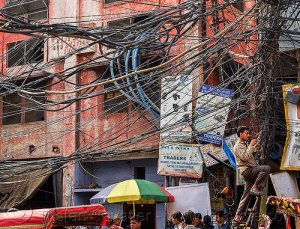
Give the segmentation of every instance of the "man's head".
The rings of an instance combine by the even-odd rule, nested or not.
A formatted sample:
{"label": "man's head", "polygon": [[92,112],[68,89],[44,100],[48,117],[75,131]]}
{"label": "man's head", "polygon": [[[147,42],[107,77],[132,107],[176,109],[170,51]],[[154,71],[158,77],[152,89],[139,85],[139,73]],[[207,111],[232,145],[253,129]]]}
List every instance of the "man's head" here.
{"label": "man's head", "polygon": [[180,224],[182,221],[182,213],[178,211],[176,211],[172,213],[171,218],[173,224],[176,225]]}
{"label": "man's head", "polygon": [[203,221],[204,225],[208,225],[207,226],[211,224],[211,217],[209,215],[205,215],[203,218]]}
{"label": "man's head", "polygon": [[120,226],[120,218],[119,214],[115,214],[114,217],[114,225]]}
{"label": "man's head", "polygon": [[190,210],[186,212],[183,214],[183,220],[186,225],[191,225],[193,223],[194,217],[194,212]]}
{"label": "man's head", "polygon": [[239,128],[238,126],[237,133],[237,134],[240,139],[240,140],[245,141],[251,140],[250,139],[250,133],[252,129],[253,128],[251,128],[244,126],[240,126]]}
{"label": "man's head", "polygon": [[218,225],[222,225],[223,224],[225,220],[225,216],[223,211],[218,211],[216,214],[216,221]]}
{"label": "man's head", "polygon": [[132,216],[130,220],[130,228],[133,229],[141,229],[141,222],[138,217],[139,216]]}
{"label": "man's head", "polygon": [[194,216],[194,223],[193,221],[194,226],[199,227],[200,225],[201,227],[203,223],[202,222],[202,217],[201,213],[195,213]]}

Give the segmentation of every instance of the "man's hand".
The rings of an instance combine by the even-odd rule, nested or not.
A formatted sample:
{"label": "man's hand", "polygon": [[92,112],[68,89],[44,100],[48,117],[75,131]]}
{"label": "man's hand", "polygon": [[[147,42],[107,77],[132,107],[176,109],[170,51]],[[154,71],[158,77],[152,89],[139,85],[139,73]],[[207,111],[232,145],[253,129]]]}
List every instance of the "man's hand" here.
{"label": "man's hand", "polygon": [[257,139],[252,139],[250,143],[253,147],[254,146],[257,144]]}

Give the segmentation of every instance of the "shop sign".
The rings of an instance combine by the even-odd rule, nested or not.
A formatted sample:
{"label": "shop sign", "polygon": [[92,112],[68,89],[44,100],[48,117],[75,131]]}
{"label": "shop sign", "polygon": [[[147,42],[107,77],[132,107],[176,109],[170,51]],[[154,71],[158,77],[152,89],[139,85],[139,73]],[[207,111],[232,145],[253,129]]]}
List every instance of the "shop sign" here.
{"label": "shop sign", "polygon": [[299,107],[300,99],[300,85],[292,84],[282,85],[283,89],[283,94],[284,104],[285,116],[287,131],[287,135],[282,157],[281,164],[281,170],[300,170],[300,105]]}
{"label": "shop sign", "polygon": [[203,168],[203,161],[201,153],[198,145],[170,143],[161,143],[159,149],[158,171],[158,175],[173,176],[183,177],[198,178],[202,178]]}
{"label": "shop sign", "polygon": [[[210,154],[219,160],[224,162],[228,160],[228,158],[226,154],[223,149],[223,147],[214,145],[212,144],[208,144],[204,145],[200,145],[200,150],[202,154],[206,167],[209,167],[217,164],[220,163],[208,155],[208,153]],[[224,138],[224,140],[227,144],[232,153],[233,152],[233,148],[235,143],[238,139],[237,135],[235,134]]]}
{"label": "shop sign", "polygon": [[227,118],[230,108],[231,99],[233,92],[233,90],[203,84],[200,88],[198,96],[195,112],[196,116],[195,121],[195,135],[197,140],[204,143],[210,143],[221,146],[222,142],[226,124]]}
{"label": "shop sign", "polygon": [[162,79],[161,94],[161,119],[160,123],[161,131],[161,136],[160,134],[161,141],[174,142],[191,142],[192,130],[191,126],[192,116],[192,79],[188,76],[169,76]]}

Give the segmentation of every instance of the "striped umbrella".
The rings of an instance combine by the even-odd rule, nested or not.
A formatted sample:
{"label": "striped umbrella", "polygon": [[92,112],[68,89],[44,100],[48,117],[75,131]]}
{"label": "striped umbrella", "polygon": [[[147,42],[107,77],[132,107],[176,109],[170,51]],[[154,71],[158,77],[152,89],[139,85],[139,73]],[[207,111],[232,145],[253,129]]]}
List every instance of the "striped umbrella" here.
{"label": "striped umbrella", "polygon": [[[146,180],[134,179],[130,179],[111,185],[106,188],[102,190],[90,199],[91,204],[102,203],[127,203],[138,204],[153,204],[159,202],[173,202],[175,197],[162,187],[152,182]],[[134,215],[135,213],[135,206],[134,208]]]}

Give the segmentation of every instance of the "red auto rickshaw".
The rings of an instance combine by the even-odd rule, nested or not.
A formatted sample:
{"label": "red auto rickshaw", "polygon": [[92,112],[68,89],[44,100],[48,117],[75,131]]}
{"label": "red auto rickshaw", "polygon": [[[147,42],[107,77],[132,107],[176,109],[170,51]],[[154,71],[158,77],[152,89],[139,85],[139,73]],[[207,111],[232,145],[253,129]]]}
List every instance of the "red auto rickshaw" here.
{"label": "red auto rickshaw", "polygon": [[12,212],[0,213],[0,229],[10,229],[17,228],[28,229],[26,228],[35,229],[52,229],[56,227],[79,226],[102,226],[103,220],[107,217],[107,213],[105,209],[102,205],[98,204],[99,205],[86,205],[82,206],[66,207],[50,209],[25,210]]}

